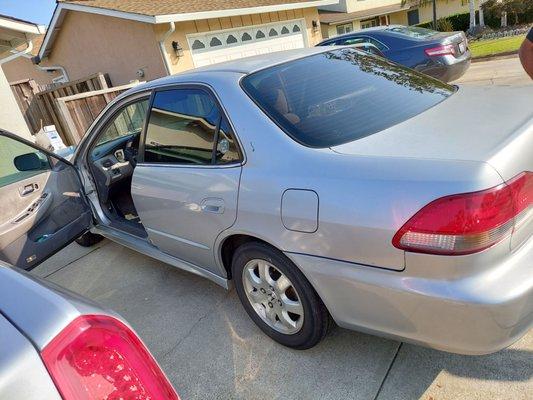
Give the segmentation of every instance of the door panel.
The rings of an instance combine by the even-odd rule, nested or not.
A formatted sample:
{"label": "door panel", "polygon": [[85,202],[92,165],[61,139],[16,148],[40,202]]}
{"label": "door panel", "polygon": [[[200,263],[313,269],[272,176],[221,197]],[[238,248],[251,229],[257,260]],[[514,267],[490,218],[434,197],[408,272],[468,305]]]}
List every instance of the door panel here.
{"label": "door panel", "polygon": [[213,249],[215,240],[219,233],[233,225],[237,215],[237,201],[241,170],[240,166],[228,168],[197,168],[170,166],[138,165],[133,175],[132,192],[135,206],[153,244],[166,253],[217,273]]}
{"label": "door panel", "polygon": [[0,134],[0,259],[22,268],[29,269],[59,250],[86,230],[92,219],[91,212],[81,192],[81,184],[74,167],[54,157],[48,155],[27,143],[6,134]]}

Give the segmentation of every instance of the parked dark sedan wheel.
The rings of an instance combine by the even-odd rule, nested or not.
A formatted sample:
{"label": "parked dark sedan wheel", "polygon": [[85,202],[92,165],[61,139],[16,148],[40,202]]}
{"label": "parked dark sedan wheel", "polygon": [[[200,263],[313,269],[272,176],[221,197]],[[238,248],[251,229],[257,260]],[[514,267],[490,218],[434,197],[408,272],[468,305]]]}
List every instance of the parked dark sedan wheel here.
{"label": "parked dark sedan wheel", "polygon": [[85,247],[90,247],[98,243],[104,239],[104,237],[100,235],[89,232],[85,233],[75,240],[80,246]]}
{"label": "parked dark sedan wheel", "polygon": [[277,250],[265,244],[253,242],[240,246],[235,252],[232,262],[232,272],[237,293],[246,311],[263,332],[279,343],[295,349],[307,349],[313,347],[323,339],[327,333],[329,322],[329,315],[326,308],[308,281],[298,269],[287,257]]}

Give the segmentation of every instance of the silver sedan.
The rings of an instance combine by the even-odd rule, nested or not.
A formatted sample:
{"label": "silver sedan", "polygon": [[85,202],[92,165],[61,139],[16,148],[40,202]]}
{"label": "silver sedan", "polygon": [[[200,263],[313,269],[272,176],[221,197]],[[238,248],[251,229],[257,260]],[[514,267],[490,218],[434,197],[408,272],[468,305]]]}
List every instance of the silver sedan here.
{"label": "silver sedan", "polygon": [[457,88],[355,49],[321,47],[254,57],[217,65],[139,85],[110,103],[89,129],[70,162],[4,133],[0,138],[2,173],[0,180],[0,257],[27,270],[80,235],[78,243],[88,246],[105,237],[170,264],[205,277],[228,289],[233,284],[247,313],[265,333],[281,344],[302,350],[314,346],[325,336],[332,320],[343,327],[384,335],[452,352],[479,354],[494,352],[511,344],[527,332],[533,321],[533,88]]}

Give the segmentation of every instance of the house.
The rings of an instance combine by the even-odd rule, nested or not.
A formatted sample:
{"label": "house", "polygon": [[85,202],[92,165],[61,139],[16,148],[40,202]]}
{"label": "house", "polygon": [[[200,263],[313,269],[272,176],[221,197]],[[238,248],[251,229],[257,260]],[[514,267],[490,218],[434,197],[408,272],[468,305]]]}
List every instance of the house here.
{"label": "house", "polygon": [[[322,35],[327,38],[357,30],[377,26],[393,24],[414,25],[432,21],[433,15],[432,1],[416,0],[340,0],[338,4],[321,6],[319,11]],[[469,12],[469,2],[464,0],[436,0],[437,18],[441,18],[456,14]]]}
{"label": "house", "polygon": [[169,0],[149,1],[127,0],[58,0],[50,25],[35,61],[42,67],[62,69],[68,80],[74,80],[98,72],[107,73],[113,85],[121,85],[137,79],[148,80],[209,64],[256,54],[316,45],[322,38],[317,7],[335,4],[339,0],[211,0]]}
{"label": "house", "polygon": [[[45,35],[44,33],[36,36],[32,39],[32,50],[12,60],[2,64],[2,68],[5,76],[10,84],[16,82],[28,79],[32,79],[39,85],[45,85],[60,81],[62,76],[58,70],[47,70],[41,66],[35,65],[32,61],[33,57],[37,56]],[[25,45],[21,45],[15,50],[22,51]]]}
{"label": "house", "polygon": [[[44,32],[44,27],[38,25],[27,21],[3,15],[0,15],[0,66],[16,59],[30,53],[33,48],[33,39]],[[15,98],[2,68],[0,68],[0,128],[17,134],[27,139],[31,140],[32,138],[25,120]]]}

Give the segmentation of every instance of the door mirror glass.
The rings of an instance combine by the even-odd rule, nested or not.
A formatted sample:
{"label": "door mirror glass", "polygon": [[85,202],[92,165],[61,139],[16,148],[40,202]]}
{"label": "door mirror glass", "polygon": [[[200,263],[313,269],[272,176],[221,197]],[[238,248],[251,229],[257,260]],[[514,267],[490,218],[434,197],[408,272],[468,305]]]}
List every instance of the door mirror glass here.
{"label": "door mirror glass", "polygon": [[18,171],[35,171],[44,169],[48,169],[48,161],[41,158],[38,153],[34,152],[31,153],[23,154],[15,157],[13,161],[15,166]]}
{"label": "door mirror glass", "polygon": [[0,187],[19,181],[23,180],[51,169],[48,158],[45,154],[26,144],[5,136],[0,136]]}

